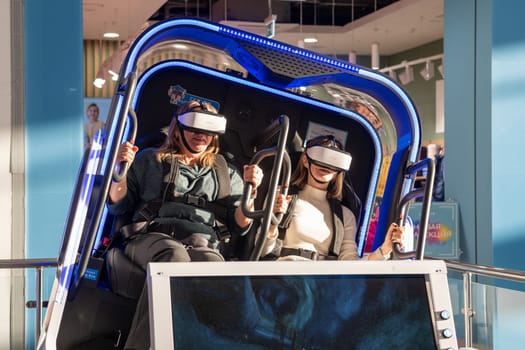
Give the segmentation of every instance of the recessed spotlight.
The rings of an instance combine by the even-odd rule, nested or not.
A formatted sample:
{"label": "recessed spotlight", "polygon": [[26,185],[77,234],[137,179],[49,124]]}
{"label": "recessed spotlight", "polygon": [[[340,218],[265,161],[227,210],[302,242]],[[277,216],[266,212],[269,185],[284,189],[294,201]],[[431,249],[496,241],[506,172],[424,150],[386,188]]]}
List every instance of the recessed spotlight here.
{"label": "recessed spotlight", "polygon": [[304,38],[304,43],[316,43],[319,41],[315,38],[311,37],[307,38]]}
{"label": "recessed spotlight", "polygon": [[117,81],[119,76],[117,73],[112,70],[108,70],[108,72],[111,76],[113,81]]}
{"label": "recessed spotlight", "polygon": [[183,44],[175,44],[173,45],[175,49],[184,50],[188,49],[188,46]]}
{"label": "recessed spotlight", "polygon": [[96,78],[93,83],[95,87],[100,88],[102,88],[104,85],[106,81],[105,79],[101,78]]}
{"label": "recessed spotlight", "polygon": [[112,32],[108,32],[103,34],[103,37],[108,38],[118,38],[120,35],[117,33]]}

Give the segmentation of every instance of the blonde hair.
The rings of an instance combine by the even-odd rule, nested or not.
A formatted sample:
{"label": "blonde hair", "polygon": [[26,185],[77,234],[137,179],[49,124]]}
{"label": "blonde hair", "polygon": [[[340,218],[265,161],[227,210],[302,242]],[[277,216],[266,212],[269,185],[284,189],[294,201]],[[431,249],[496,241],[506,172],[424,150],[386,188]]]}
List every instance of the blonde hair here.
{"label": "blonde hair", "polygon": [[[183,145],[182,136],[182,131],[178,124],[177,116],[190,111],[207,111],[215,113],[219,112],[211,105],[205,102],[193,100],[186,103],[180,106],[177,112],[172,119],[168,131],[167,136],[163,145],[158,149],[157,154],[158,159],[161,161],[171,157],[178,158],[182,156]],[[204,166],[215,167],[216,163],[216,155],[219,151],[219,142],[218,135],[214,135],[211,142],[199,159],[199,165]]]}

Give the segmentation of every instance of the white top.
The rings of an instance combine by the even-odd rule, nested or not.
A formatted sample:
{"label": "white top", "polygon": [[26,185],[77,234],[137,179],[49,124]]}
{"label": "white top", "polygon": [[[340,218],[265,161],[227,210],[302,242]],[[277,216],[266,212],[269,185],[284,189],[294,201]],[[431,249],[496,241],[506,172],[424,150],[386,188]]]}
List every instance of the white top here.
{"label": "white top", "polygon": [[[287,230],[283,243],[283,247],[290,248],[301,248],[313,251],[317,251],[320,255],[328,255],[332,239],[333,215],[330,209],[329,203],[326,197],[327,192],[324,190],[320,190],[306,184],[305,187],[299,192],[292,216],[289,228]],[[354,215],[347,207],[343,206],[344,236],[339,257],[340,260],[353,260],[358,259],[357,249],[355,240],[356,228],[356,223]],[[270,253],[275,246],[277,238],[268,238],[263,249],[262,255]],[[305,258],[293,257],[294,261]]]}

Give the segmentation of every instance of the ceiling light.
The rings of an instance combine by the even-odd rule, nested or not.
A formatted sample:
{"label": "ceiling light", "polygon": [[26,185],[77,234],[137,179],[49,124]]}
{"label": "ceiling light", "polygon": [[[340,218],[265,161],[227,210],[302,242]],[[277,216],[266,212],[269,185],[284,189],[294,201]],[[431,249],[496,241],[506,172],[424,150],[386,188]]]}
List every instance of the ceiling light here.
{"label": "ceiling light", "polygon": [[188,48],[188,46],[183,44],[175,44],[173,45],[175,49],[183,50],[187,50]]}
{"label": "ceiling light", "polygon": [[414,80],[413,72],[413,68],[411,67],[405,62],[405,70],[399,74],[398,75],[400,82],[404,85],[406,85],[410,83]]}
{"label": "ceiling light", "polygon": [[[275,37],[276,25],[276,21],[277,15],[273,14],[271,14],[264,20],[264,24],[266,27],[266,37],[271,38]],[[271,5],[270,7],[270,13],[271,11]]]}
{"label": "ceiling light", "polygon": [[119,76],[119,75],[112,70],[108,70],[108,72],[111,76],[113,81],[117,81]]}
{"label": "ceiling light", "polygon": [[394,70],[390,70],[389,72],[389,76],[392,80],[396,81],[397,79],[397,75],[395,71]]}
{"label": "ceiling light", "polygon": [[417,59],[409,61],[405,60],[398,64],[381,68],[379,71],[385,74],[389,74],[390,71],[397,71],[401,69],[407,70],[407,66],[413,67],[416,66],[425,65],[425,69],[420,71],[420,73],[424,78],[432,76],[433,72],[435,78],[435,73],[434,68],[437,63],[434,61],[440,60],[442,65],[439,65],[438,70],[443,77],[443,54],[438,54],[431,56]]}
{"label": "ceiling light", "polygon": [[434,63],[429,60],[427,60],[425,64],[425,67],[420,71],[420,75],[422,76],[424,80],[428,81],[434,77]]}
{"label": "ceiling light", "polygon": [[349,51],[348,55],[348,59],[349,63],[356,64],[357,59],[356,52],[352,50],[350,51]]}
{"label": "ceiling light", "polygon": [[312,37],[307,37],[309,38],[304,38],[304,43],[317,43],[318,41],[317,39]]}
{"label": "ceiling light", "polygon": [[106,81],[105,79],[101,78],[96,78],[93,83],[95,87],[100,88],[102,88],[104,85]]}
{"label": "ceiling light", "polygon": [[118,33],[110,32],[106,32],[108,33],[104,33],[103,36],[105,38],[118,38],[120,35]]}
{"label": "ceiling light", "polygon": [[375,42],[371,44],[371,68],[376,70],[379,69],[380,64],[379,49],[379,44]]}

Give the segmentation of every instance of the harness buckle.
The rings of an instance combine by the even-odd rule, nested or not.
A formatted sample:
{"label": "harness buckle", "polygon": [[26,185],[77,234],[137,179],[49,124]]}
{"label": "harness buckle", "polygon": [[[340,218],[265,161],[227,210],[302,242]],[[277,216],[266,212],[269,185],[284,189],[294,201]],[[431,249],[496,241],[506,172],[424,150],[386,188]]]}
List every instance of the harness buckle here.
{"label": "harness buckle", "polygon": [[206,201],[203,197],[199,196],[196,196],[188,193],[184,195],[184,201],[188,204],[203,208],[206,206]]}
{"label": "harness buckle", "polygon": [[302,248],[288,248],[284,247],[281,249],[281,253],[280,255],[281,257],[289,255],[294,255],[306,258],[313,260],[318,260],[319,256],[318,252]]}
{"label": "harness buckle", "polygon": [[232,236],[227,227],[227,226],[217,221],[216,220],[216,224],[214,228],[218,240],[221,241],[228,243],[230,240]]}
{"label": "harness buckle", "polygon": [[146,222],[150,223],[153,219],[157,217],[159,209],[160,209],[162,203],[159,201],[150,201],[152,202],[148,202],[141,207],[138,211],[139,214],[144,218]]}

